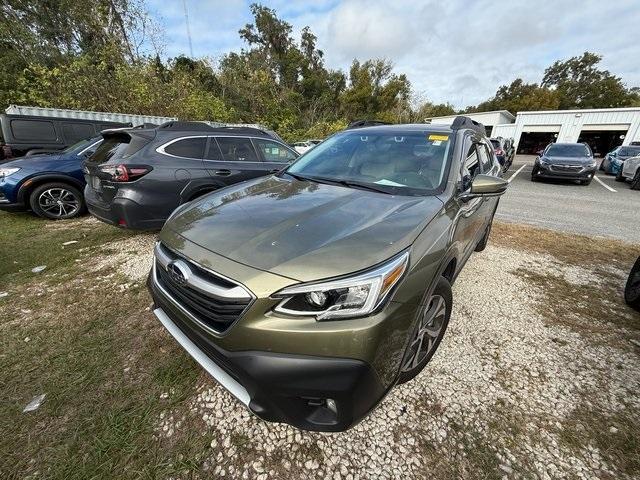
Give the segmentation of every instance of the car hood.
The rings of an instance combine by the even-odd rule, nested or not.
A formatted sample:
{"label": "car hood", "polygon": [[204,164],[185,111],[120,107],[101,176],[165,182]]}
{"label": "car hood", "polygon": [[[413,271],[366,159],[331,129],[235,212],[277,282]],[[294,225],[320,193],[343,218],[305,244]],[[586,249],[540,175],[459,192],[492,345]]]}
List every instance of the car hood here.
{"label": "car hood", "polygon": [[59,154],[44,154],[40,155],[34,155],[26,157],[21,157],[2,164],[2,167],[17,167],[27,169],[40,169],[42,165],[51,162],[59,161],[63,157]]}
{"label": "car hood", "polygon": [[573,157],[551,156],[544,156],[543,159],[549,163],[553,164],[562,165],[566,165],[587,164],[592,162],[594,160],[590,157]]}
{"label": "car hood", "polygon": [[364,269],[383,261],[410,246],[420,232],[443,207],[443,203],[436,197],[396,196],[356,189],[271,176],[225,189],[202,198],[178,213],[166,223],[165,228],[211,251],[246,265],[301,281],[308,281],[341,275]]}

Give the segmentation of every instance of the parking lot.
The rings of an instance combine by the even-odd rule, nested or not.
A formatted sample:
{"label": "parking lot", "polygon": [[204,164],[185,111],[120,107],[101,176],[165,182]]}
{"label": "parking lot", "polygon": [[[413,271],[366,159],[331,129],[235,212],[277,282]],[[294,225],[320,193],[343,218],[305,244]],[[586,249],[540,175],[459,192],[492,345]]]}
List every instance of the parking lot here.
{"label": "parking lot", "polygon": [[521,223],[525,222],[533,225],[556,230],[583,234],[616,238],[630,242],[640,242],[640,192],[631,190],[628,183],[616,182],[614,177],[599,170],[589,186],[578,185],[574,182],[548,180],[531,182],[531,173],[535,157],[526,155],[517,155],[511,168],[504,177],[515,176],[507,193],[502,198],[496,217],[502,220]]}

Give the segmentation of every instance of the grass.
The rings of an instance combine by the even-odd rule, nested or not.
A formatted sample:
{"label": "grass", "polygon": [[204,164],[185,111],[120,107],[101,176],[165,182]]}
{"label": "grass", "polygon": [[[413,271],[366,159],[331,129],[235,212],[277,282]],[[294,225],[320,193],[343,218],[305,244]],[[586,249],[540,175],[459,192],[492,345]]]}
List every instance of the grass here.
{"label": "grass", "polygon": [[[168,340],[148,310],[150,299],[143,285],[135,285],[123,294],[115,287],[125,281],[107,267],[97,272],[82,267],[92,265],[95,257],[108,242],[128,237],[127,233],[86,219],[54,224],[26,216],[0,214],[0,242],[2,254],[0,283],[11,295],[0,300],[0,327],[1,331],[0,382],[3,386],[3,400],[0,406],[3,434],[0,438],[0,478],[24,478],[38,474],[51,479],[122,478],[154,478],[196,468],[209,441],[200,428],[179,430],[171,439],[153,439],[160,412],[180,407],[192,396],[200,371],[178,346]],[[24,406],[35,396],[46,392],[45,401],[36,412],[22,413]],[[47,265],[47,269],[39,274],[30,273],[33,265]],[[69,240],[79,240],[78,244],[61,249],[61,244]],[[160,399],[161,393],[174,392],[167,400]]]}
{"label": "grass", "polygon": [[490,241],[491,244],[509,248],[513,248],[555,257],[560,262],[578,266],[600,265],[606,267],[616,267],[628,272],[640,253],[640,243],[632,244],[619,240],[601,237],[592,237],[574,234],[569,234],[531,226],[495,221],[493,225]]}

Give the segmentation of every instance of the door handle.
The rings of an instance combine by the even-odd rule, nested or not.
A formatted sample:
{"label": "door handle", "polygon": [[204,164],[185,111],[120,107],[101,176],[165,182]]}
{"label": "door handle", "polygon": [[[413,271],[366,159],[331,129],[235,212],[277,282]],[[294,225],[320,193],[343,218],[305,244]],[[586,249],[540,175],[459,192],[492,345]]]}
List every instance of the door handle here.
{"label": "door handle", "polygon": [[227,176],[231,175],[231,171],[226,169],[221,169],[223,170],[217,170],[215,171],[215,175],[220,176]]}

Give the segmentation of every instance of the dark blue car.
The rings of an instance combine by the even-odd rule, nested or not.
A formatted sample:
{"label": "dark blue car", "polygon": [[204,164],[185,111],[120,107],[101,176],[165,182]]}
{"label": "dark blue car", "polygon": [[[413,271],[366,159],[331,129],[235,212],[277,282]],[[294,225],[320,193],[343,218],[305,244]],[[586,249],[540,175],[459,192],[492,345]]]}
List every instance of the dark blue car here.
{"label": "dark blue car", "polygon": [[101,136],[80,141],[64,150],[55,154],[37,155],[19,158],[12,161],[0,164],[0,210],[11,211],[31,210],[41,217],[51,219],[66,219],[75,217],[83,213],[86,209],[83,193],[85,182],[80,163],[90,156],[102,141]]}

